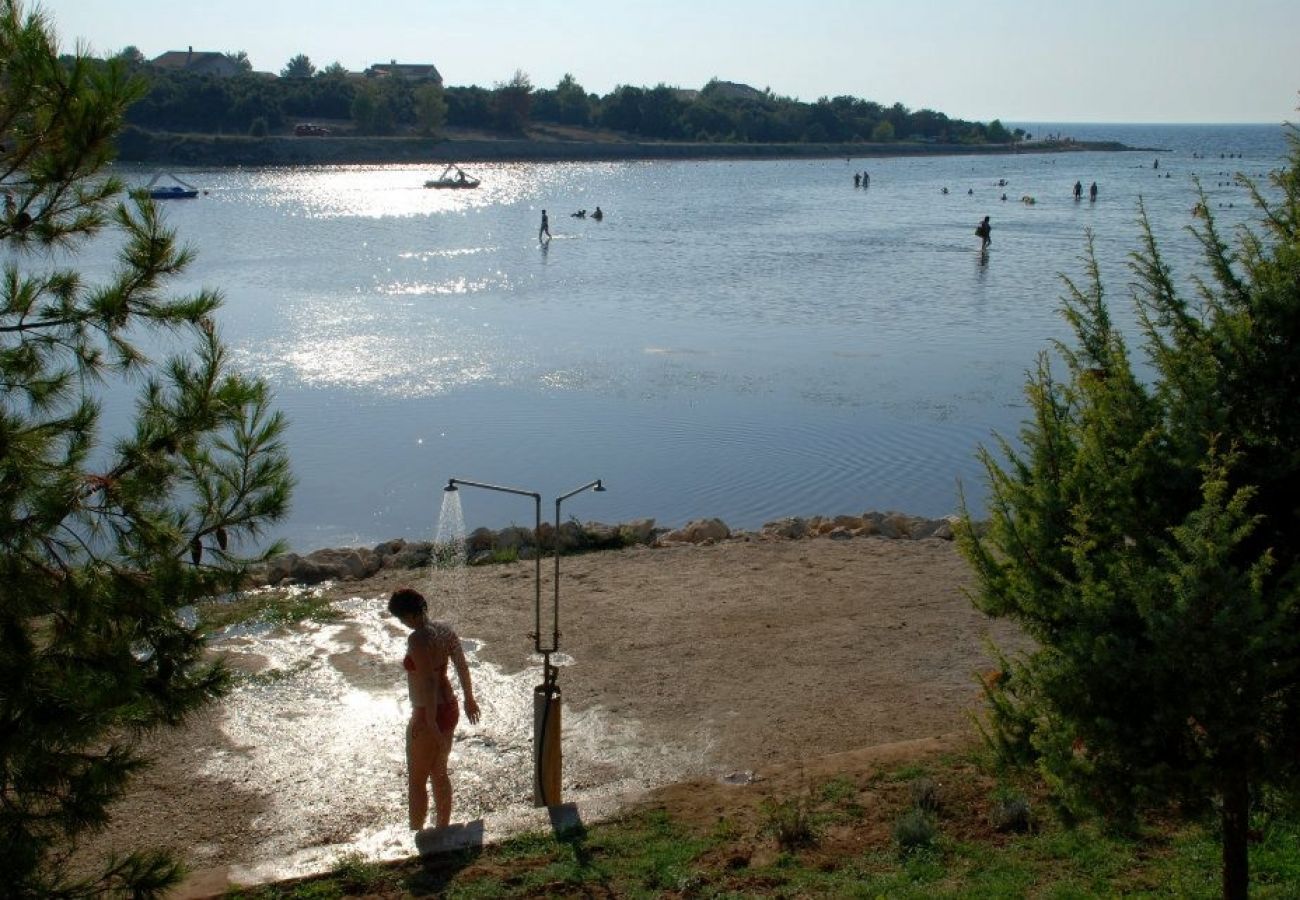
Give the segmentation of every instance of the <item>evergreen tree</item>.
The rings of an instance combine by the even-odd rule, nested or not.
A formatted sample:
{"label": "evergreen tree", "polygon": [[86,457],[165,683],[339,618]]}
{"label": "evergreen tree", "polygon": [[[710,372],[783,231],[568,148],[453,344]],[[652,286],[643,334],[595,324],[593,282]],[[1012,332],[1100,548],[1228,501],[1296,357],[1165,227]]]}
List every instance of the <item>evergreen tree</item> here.
{"label": "evergreen tree", "polygon": [[[203,637],[177,615],[196,600],[238,588],[255,536],[285,512],[291,485],[282,444],[283,419],[271,410],[265,384],[229,372],[213,319],[221,298],[213,291],[169,299],[164,287],[191,259],[146,197],[124,198],[123,183],[105,172],[126,108],[142,92],[119,60],[94,65],[79,53],[60,63],[51,26],[40,14],[27,14],[18,0],[0,0],[0,236],[7,257],[0,283],[0,744],[0,865],[6,897],[156,896],[179,879],[179,866],[164,854],[144,850],[108,860],[97,874],[72,877],[65,866],[78,837],[105,824],[109,806],[144,763],[135,747],[141,734],[178,722],[223,691],[225,669],[204,659]],[[89,284],[66,261],[89,241],[119,241],[118,268],[103,284]],[[140,385],[133,423],[111,435],[101,421],[99,394],[112,385]],[[145,338],[154,354],[177,348],[170,359],[153,360],[142,350]]]}
{"label": "evergreen tree", "polygon": [[517,70],[508,82],[495,84],[493,94],[493,102],[496,125],[500,130],[512,134],[523,134],[528,124],[531,105],[531,96],[533,87],[528,75],[521,70]]}
{"label": "evergreen tree", "polygon": [[1208,275],[1193,280],[1195,300],[1183,297],[1142,209],[1143,245],[1132,261],[1148,377],[1139,378],[1109,314],[1090,243],[1086,286],[1070,285],[1063,310],[1074,332],[1074,345],[1057,347],[1068,378],[1057,381],[1044,354],[1027,386],[1033,417],[1022,429],[1023,450],[1004,444],[1005,468],[986,449],[982,455],[991,484],[991,520],[985,534],[966,517],[960,543],[977,574],[976,604],[985,612],[1017,621],[1036,643],[1026,655],[1001,659],[1003,675],[987,687],[991,713],[988,736],[1006,759],[1036,763],[1067,812],[1101,812],[1122,823],[1152,806],[1179,802],[1190,811],[1218,808],[1222,833],[1224,897],[1246,897],[1248,882],[1247,826],[1254,798],[1295,795],[1300,751],[1300,504],[1300,233],[1300,140],[1292,131],[1289,166],[1272,177],[1280,193],[1272,200],[1246,181],[1262,216],[1262,232],[1245,228],[1231,246],[1208,215],[1196,229]]}
{"label": "evergreen tree", "polygon": [[430,82],[414,88],[413,96],[417,128],[422,135],[429,136],[436,135],[442,128],[446,121],[448,108],[442,87],[438,83]]}
{"label": "evergreen tree", "polygon": [[307,55],[300,53],[291,58],[279,74],[281,78],[311,78],[317,71]]}
{"label": "evergreen tree", "polygon": [[571,74],[566,73],[556,87],[555,96],[559,121],[564,124],[587,125],[591,120],[591,101],[586,92]]}

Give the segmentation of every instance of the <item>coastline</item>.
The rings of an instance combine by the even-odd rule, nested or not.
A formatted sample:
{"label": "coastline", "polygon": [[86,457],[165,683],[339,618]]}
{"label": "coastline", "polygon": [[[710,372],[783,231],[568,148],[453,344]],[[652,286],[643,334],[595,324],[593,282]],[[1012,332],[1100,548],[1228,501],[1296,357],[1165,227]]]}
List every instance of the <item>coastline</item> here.
{"label": "coastline", "polygon": [[420,163],[637,161],[642,160],[752,160],[977,155],[1141,150],[1116,142],[1045,141],[1018,144],[856,143],[718,143],[630,141],[588,141],[527,138],[509,139],[474,138],[433,140],[415,137],[312,137],[278,136],[260,137],[152,132],[131,128],[119,136],[119,162],[193,166],[276,166]]}

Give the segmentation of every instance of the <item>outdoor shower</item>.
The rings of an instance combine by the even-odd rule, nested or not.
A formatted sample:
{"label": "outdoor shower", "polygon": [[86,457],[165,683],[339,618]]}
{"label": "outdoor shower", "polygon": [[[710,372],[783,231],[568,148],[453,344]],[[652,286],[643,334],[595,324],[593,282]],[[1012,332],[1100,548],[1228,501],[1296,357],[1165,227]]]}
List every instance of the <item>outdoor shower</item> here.
{"label": "outdoor shower", "polygon": [[457,491],[461,485],[534,498],[535,509],[534,539],[536,543],[534,585],[535,627],[533,634],[535,651],[543,657],[543,681],[534,690],[534,805],[539,807],[560,805],[562,764],[561,729],[561,692],[557,684],[558,668],[551,663],[551,656],[559,649],[560,545],[561,507],[563,501],[589,489],[599,493],[606,490],[600,478],[559,496],[555,499],[555,524],[552,536],[554,565],[554,590],[551,614],[550,642],[544,640],[542,626],[541,573],[542,548],[540,542],[541,493],[451,477],[443,491]]}

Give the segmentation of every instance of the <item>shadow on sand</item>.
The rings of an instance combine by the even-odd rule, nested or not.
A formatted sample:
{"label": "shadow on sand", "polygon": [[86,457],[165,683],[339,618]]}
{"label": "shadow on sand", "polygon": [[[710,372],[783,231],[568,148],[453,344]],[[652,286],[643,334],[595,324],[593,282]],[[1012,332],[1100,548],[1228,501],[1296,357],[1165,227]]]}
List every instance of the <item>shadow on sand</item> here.
{"label": "shadow on sand", "polygon": [[[417,834],[415,842],[421,858],[421,873],[407,883],[406,889],[418,894],[443,894],[460,872],[471,865],[482,855],[484,848],[484,823],[481,819],[462,824],[454,824],[445,829],[427,829]],[[547,811],[554,840],[571,854],[573,862],[579,870],[589,870],[592,865],[592,855],[587,846],[588,833],[576,804],[568,803],[550,807]]]}

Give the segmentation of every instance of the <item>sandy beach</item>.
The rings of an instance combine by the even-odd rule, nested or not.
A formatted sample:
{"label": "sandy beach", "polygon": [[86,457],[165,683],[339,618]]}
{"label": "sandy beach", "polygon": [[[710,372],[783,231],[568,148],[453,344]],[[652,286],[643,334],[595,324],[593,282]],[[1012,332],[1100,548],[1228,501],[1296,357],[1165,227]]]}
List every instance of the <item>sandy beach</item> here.
{"label": "sandy beach", "polygon": [[[865,748],[966,735],[979,700],[977,674],[990,666],[982,645],[988,635],[1006,647],[1019,641],[1013,629],[979,615],[964,594],[970,575],[952,542],[937,539],[759,540],[752,537],[705,546],[639,547],[563,559],[559,683],[564,693],[564,800],[607,810],[674,783],[788,769]],[[170,845],[211,881],[305,872],[352,848],[382,858],[410,853],[410,834],[403,834],[400,667],[403,630],[379,612],[392,588],[411,582],[425,591],[467,641],[485,719],[476,729],[461,724],[452,761],[459,819],[487,819],[489,832],[509,829],[509,810],[529,807],[530,693],[539,669],[532,652],[534,563],[520,562],[452,572],[386,570],[367,580],[326,585],[345,618],[325,625],[310,623],[220,645],[234,666],[265,683],[237,690],[219,708],[153,743],[155,762],[115,810],[113,824],[95,847]],[[550,604],[552,565],[543,565],[543,604]],[[304,648],[298,660],[270,657],[294,645]],[[272,872],[265,862],[292,857],[297,861]]]}

